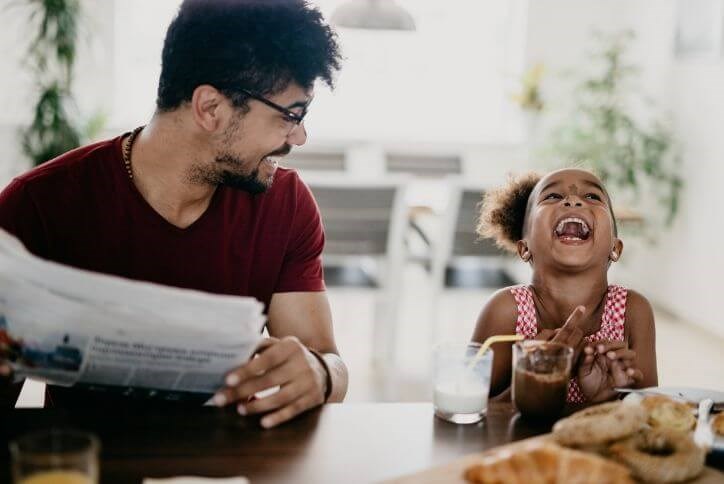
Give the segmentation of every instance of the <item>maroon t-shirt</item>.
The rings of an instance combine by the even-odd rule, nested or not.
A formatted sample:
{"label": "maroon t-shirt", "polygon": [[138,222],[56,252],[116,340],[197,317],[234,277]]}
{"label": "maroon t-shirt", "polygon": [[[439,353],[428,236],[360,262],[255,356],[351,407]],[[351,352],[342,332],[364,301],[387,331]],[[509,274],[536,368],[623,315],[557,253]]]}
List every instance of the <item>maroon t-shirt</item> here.
{"label": "maroon t-shirt", "polygon": [[319,210],[308,187],[303,183],[295,171],[281,168],[277,170],[272,187],[265,193],[256,195],[226,187],[217,188],[206,212],[189,227],[182,229],[170,224],[145,201],[125,172],[121,152],[122,136],[71,151],[14,179],[0,195],[0,226],[18,237],[31,252],[41,257],[80,268],[146,281],[222,294],[253,296],[268,306],[275,292],[320,291],[325,290],[321,262],[324,237]]}

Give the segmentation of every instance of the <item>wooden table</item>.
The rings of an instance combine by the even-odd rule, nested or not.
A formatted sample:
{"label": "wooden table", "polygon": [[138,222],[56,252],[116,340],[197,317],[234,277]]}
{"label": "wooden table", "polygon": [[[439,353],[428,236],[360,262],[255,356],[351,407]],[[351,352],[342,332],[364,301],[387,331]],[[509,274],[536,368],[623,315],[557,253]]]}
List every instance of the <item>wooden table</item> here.
{"label": "wooden table", "polygon": [[[486,421],[476,425],[459,426],[435,419],[430,403],[371,403],[367,404],[329,404],[276,429],[262,430],[255,419],[238,417],[234,412],[207,407],[190,409],[147,410],[136,412],[98,408],[92,410],[20,409],[0,414],[0,470],[0,482],[9,482],[7,442],[15,436],[36,429],[65,425],[94,432],[102,441],[101,483],[139,483],[143,477],[164,477],[176,475],[228,476],[241,475],[249,477],[253,483],[368,483],[393,478],[448,462],[460,456],[549,431],[549,427],[532,425],[519,419],[509,403],[492,403]],[[716,467],[724,467],[721,459]]]}

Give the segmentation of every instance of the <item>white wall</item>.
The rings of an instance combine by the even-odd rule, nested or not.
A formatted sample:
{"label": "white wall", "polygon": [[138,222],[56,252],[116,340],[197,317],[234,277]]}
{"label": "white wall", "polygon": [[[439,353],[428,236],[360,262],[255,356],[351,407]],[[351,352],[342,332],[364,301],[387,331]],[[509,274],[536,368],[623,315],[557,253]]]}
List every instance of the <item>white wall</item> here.
{"label": "white wall", "polygon": [[542,60],[551,74],[544,83],[545,93],[555,100],[553,108],[564,110],[565,96],[574,74],[581,72],[591,47],[590,34],[593,28],[609,32],[632,27],[638,38],[632,47],[630,59],[641,68],[640,86],[644,93],[656,100],[664,116],[671,120],[682,150],[682,172],[686,184],[679,216],[672,229],[660,233],[657,245],[652,246],[638,239],[624,240],[626,246],[623,259],[612,271],[611,278],[638,290],[656,303],[683,318],[720,334],[724,334],[724,325],[719,310],[724,270],[724,258],[719,253],[720,242],[724,237],[724,218],[720,216],[722,205],[720,182],[724,177],[724,138],[721,134],[724,114],[724,59],[685,61],[675,58],[673,52],[676,12],[676,0],[531,0],[529,4],[527,59],[529,65]]}
{"label": "white wall", "polygon": [[[452,0],[442,3],[436,0],[399,0],[416,18],[418,29],[415,33],[359,31],[339,28],[339,36],[346,59],[334,93],[321,86],[307,120],[311,146],[371,144],[378,148],[463,155],[471,177],[482,182],[501,179],[509,165],[498,160],[521,160],[522,129],[518,113],[510,101],[523,65],[526,0]],[[81,117],[87,118],[99,111],[107,114],[105,136],[111,136],[145,122],[153,113],[164,33],[181,0],[81,0],[87,16],[81,21],[89,39],[80,48],[75,89]],[[10,27],[0,32],[0,47],[6,55],[0,57],[0,69],[9,74],[0,78],[0,103],[13,107],[0,116],[0,159],[14,161],[0,163],[0,184],[24,168],[15,140],[18,126],[27,122],[32,104],[32,78],[18,66],[28,40],[24,8],[9,11]],[[328,17],[343,0],[317,0],[317,4]]]}
{"label": "white wall", "polygon": [[718,61],[674,62],[671,79],[671,104],[676,120],[677,132],[682,144],[685,191],[678,221],[662,238],[659,246],[648,248],[636,247],[636,261],[631,264],[630,277],[664,306],[686,319],[700,324],[724,336],[724,323],[720,311],[723,290],[724,258],[721,254],[721,242],[724,238],[724,219],[722,212],[721,182],[724,178],[724,138],[720,132],[724,119],[724,61]]}

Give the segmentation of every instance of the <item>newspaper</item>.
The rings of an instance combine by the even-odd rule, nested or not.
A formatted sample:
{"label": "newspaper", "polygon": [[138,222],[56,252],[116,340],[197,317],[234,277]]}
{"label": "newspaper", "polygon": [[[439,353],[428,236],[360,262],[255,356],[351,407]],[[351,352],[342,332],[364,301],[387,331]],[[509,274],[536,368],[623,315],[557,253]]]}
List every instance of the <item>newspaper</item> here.
{"label": "newspaper", "polygon": [[54,385],[86,387],[161,398],[180,399],[185,394],[210,395],[222,386],[225,373],[249,359],[260,340],[265,320],[262,303],[253,298],[210,294],[199,291],[175,288],[82,270],[41,259],[28,252],[16,238],[0,229],[0,355],[11,363],[17,379],[31,377]]}

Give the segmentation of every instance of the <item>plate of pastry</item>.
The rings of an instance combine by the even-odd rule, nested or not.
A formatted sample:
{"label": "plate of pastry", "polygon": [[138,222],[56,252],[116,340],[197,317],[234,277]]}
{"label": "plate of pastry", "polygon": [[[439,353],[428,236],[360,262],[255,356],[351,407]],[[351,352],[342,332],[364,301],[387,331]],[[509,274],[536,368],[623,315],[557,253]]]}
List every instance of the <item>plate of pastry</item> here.
{"label": "plate of pastry", "polygon": [[715,390],[689,387],[649,387],[638,389],[617,388],[616,390],[622,393],[632,393],[642,395],[663,395],[695,405],[707,398],[712,399],[715,409],[724,406],[724,392]]}
{"label": "plate of pastry", "polygon": [[635,479],[646,482],[683,482],[698,478],[696,482],[721,482],[723,475],[705,467],[705,456],[711,449],[707,445],[701,446],[696,442],[694,435],[697,419],[687,399],[678,394],[673,398],[660,394],[628,395],[623,401],[609,402],[589,407],[559,421],[554,425],[552,434],[557,443],[565,447],[597,452],[627,467]]}
{"label": "plate of pastry", "polygon": [[629,393],[624,400],[630,403],[640,403],[648,413],[648,424],[653,427],[661,426],[680,431],[693,431],[696,425],[696,417],[697,409],[694,404],[704,398],[710,398],[715,402],[709,420],[713,437],[711,451],[724,452],[724,414],[721,410],[724,403],[724,393],[708,390],[689,388],[672,388],[653,387]]}
{"label": "plate of pastry", "polygon": [[714,435],[714,439],[712,449],[720,452],[724,452],[724,411],[712,416],[710,420],[710,424]]}

